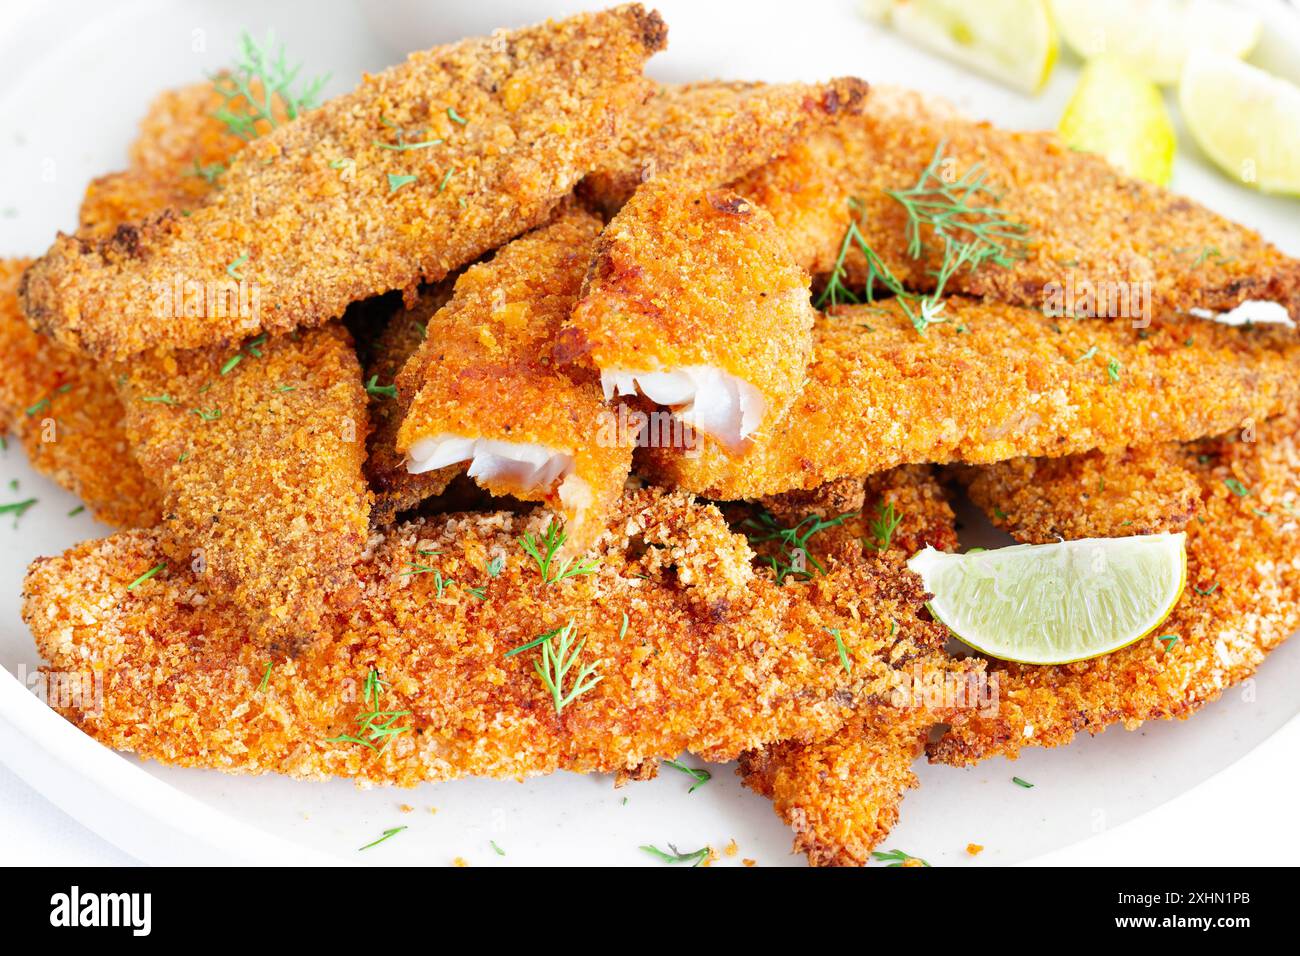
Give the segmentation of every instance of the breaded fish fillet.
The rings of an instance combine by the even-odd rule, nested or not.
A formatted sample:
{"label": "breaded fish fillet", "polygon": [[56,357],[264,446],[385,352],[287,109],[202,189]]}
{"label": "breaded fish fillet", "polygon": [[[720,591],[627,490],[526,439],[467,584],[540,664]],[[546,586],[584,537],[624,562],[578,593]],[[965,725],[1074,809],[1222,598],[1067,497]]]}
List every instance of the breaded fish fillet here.
{"label": "breaded fish fillet", "polygon": [[[795,144],[787,155],[733,184],[738,192],[768,209],[788,238],[798,261],[814,275],[832,271],[852,216],[867,243],[901,281],[920,290],[933,287],[943,247],[925,228],[926,255],[916,260],[909,254],[908,211],[886,191],[912,189],[942,148],[936,176],[951,185],[980,165],[990,192],[973,195],[973,204],[995,202],[1007,219],[1027,227],[1026,257],[1005,269],[987,263],[973,273],[963,269],[948,282],[948,289],[1034,307],[1044,305],[1047,284],[1122,282],[1150,283],[1150,305],[1155,315],[1196,307],[1224,313],[1250,300],[1278,302],[1300,321],[1300,262],[1281,253],[1254,232],[1225,219],[1185,197],[1119,173],[1098,156],[1072,151],[1053,132],[1012,132],[961,117],[947,104],[906,89],[873,86],[864,110]],[[863,281],[866,262],[856,247],[845,262],[856,286]]]}
{"label": "breaded fish fillet", "polygon": [[602,223],[595,215],[570,208],[552,223],[504,246],[487,262],[469,267],[457,281],[450,302],[431,319],[432,332],[397,378],[398,395],[412,395],[396,444],[412,473],[430,472],[467,462],[469,476],[495,494],[546,502],[564,516],[571,553],[587,548],[604,527],[605,517],[622,491],[631,466],[633,439],[603,399],[595,370],[579,363],[558,364],[554,355],[565,322],[575,304]]}
{"label": "breaded fish fillet", "polygon": [[151,103],[130,151],[129,169],[99,177],[88,186],[79,213],[78,236],[106,240],[121,224],[143,221],[165,210],[190,210],[204,202],[228,160],[244,146],[244,142],[213,114],[223,105],[223,98],[211,81],[163,92]]}
{"label": "breaded fish fillet", "polygon": [[[921,753],[929,731],[940,722],[961,719],[955,707],[929,706],[915,696],[909,699],[884,701],[861,709],[835,735],[818,742],[784,741],[741,756],[739,771],[746,786],[773,800],[775,810],[795,831],[794,851],[805,853],[813,866],[862,866],[897,821],[899,805],[906,790],[918,784],[910,767]],[[829,529],[815,540],[840,539],[819,557],[828,563],[861,561],[863,543],[884,553],[892,575],[912,588],[918,584],[903,564],[907,557],[926,544],[947,550],[956,546],[955,518],[946,496],[929,467],[907,466],[857,482],[863,514],[873,516],[865,533],[849,524]],[[920,643],[928,643],[937,650],[932,659],[921,662],[931,679],[936,675],[978,677],[978,670],[941,657],[947,630],[924,615],[894,622]],[[768,501],[769,510],[785,512],[784,504],[805,503],[809,493],[802,492]]]}
{"label": "breaded fish fillet", "polygon": [[739,195],[726,189],[695,189],[663,176],[642,185],[601,234],[590,271],[569,323],[581,344],[574,347],[599,368],[605,397],[642,394],[657,405],[670,407],[679,420],[737,453],[761,427],[778,422],[798,394],[812,349],[813,309],[810,302],[808,275],[792,262],[787,246],[768,213]]}
{"label": "breaded fish fillet", "polygon": [[[202,599],[203,583],[184,566],[172,566],[129,591],[130,582],[165,557],[154,531],[129,532],[36,562],[26,580],[24,614],[51,669],[72,683],[102,675],[102,706],[91,696],[69,701],[61,712],[104,744],[167,763],[242,773],[279,772],[302,778],[346,776],[365,783],[413,784],[468,775],[522,777],[556,771],[615,772],[687,750],[720,762],[772,740],[820,736],[839,726],[857,703],[886,692],[893,672],[913,657],[905,634],[890,634],[889,620],[916,613],[920,592],[901,594],[868,565],[839,570],[816,586],[778,587],[754,572],[745,539],[732,533],[715,510],[682,496],[641,492],[620,500],[615,531],[603,538],[595,573],[547,584],[519,538],[541,531],[546,515],[467,514],[401,526],[377,542],[362,570],[363,599],[327,618],[333,639],[298,658],[273,664],[246,636],[246,615],[220,598]],[[560,628],[569,628],[571,669],[556,682],[552,666]],[[829,628],[838,628],[855,669],[846,674]],[[548,673],[561,695],[561,708],[539,672]],[[535,638],[552,631],[550,653]]]}
{"label": "breaded fish fillet", "polygon": [[1096,448],[1114,450],[1143,442],[1198,439],[1277,413],[1295,403],[1300,389],[1295,369],[1300,347],[1290,330],[1239,329],[1179,316],[1137,331],[1122,323],[1054,321],[1031,309],[953,298],[944,305],[949,320],[918,334],[895,302],[840,309],[818,320],[808,383],[786,417],[745,455],[735,458],[707,438],[693,457],[669,448],[645,447],[638,469],[660,483],[725,500],[754,497],[814,486],[838,477],[868,474],[907,462],[989,462],[1032,455],[1057,457]]}
{"label": "breaded fish fillet", "polygon": [[[1098,536],[1124,535],[1140,525],[1155,531],[1187,531],[1187,587],[1169,618],[1149,638],[1094,660],[1057,667],[990,663],[990,673],[1000,677],[1000,700],[996,714],[974,716],[932,745],[932,760],[964,766],[998,754],[1014,758],[1024,746],[1061,746],[1080,732],[1095,734],[1116,723],[1131,729],[1150,719],[1186,718],[1230,686],[1251,676],[1268,653],[1300,626],[1300,415],[1294,410],[1259,426],[1257,433],[1183,445],[1150,455],[1117,455],[1105,462],[1087,461],[1080,468],[1119,488],[1132,487],[1158,472],[1146,500],[1133,496],[1117,501],[1080,495],[1079,478],[1058,468],[1046,473],[1011,463],[991,466],[971,484],[972,496],[1003,526],[1026,541],[1053,539],[1058,529]],[[1187,521],[1183,484],[1189,474],[1197,483],[1194,520]]]}
{"label": "breaded fish fillet", "polygon": [[200,562],[200,580],[212,596],[225,593],[244,614],[246,630],[278,651],[296,651],[322,634],[320,618],[327,600],[358,591],[352,567],[367,546],[369,493],[363,476],[368,420],[361,372],[348,332],[333,324],[264,342],[262,336],[226,353],[211,349],[146,355],[120,367],[120,393],[127,410],[126,426],[136,456],[147,476],[164,492],[163,523],[156,540],[172,562]]}
{"label": "breaded fish fillet", "polygon": [[[392,523],[397,513],[414,507],[427,498],[440,494],[462,468],[456,465],[419,473],[408,472],[405,454],[397,450],[397,435],[413,396],[395,388],[396,394],[373,393],[370,409],[371,431],[365,470],[375,497],[371,513],[372,523],[381,527]],[[374,341],[365,369],[366,380],[381,389],[394,385],[401,370],[431,334],[440,335],[438,325],[430,325],[439,310],[450,300],[454,283],[450,278],[422,292],[414,305],[402,307],[392,316]]]}
{"label": "breaded fish fillet", "polygon": [[839,118],[861,112],[868,90],[866,82],[850,76],[815,85],[716,81],[660,87],[649,101],[634,112],[605,165],[582,179],[579,195],[611,216],[628,200],[641,182],[662,175],[699,187],[719,187],[783,155],[793,143]]}
{"label": "breaded fish fillet", "polygon": [[[64,235],[28,272],[22,292],[28,318],[68,346],[103,358],[122,359],[156,345],[187,348],[233,341],[260,331],[281,332],[338,318],[349,304],[373,295],[433,281],[544,220],[608,144],[614,125],[647,91],[639,71],[650,54],[664,47],[666,30],[658,15],[630,5],[415,53],[403,64],[366,78],[360,87],[248,144],[221,177],[221,190],[188,217],[165,216],[119,230],[106,242],[92,243]],[[261,291],[254,313],[187,315],[160,322],[157,293],[181,276],[199,283],[223,282],[233,274]]]}
{"label": "breaded fish fillet", "polygon": [[29,261],[0,259],[0,434],[9,433],[19,438],[34,468],[79,497],[98,520],[120,527],[152,526],[160,519],[160,495],[131,455],[123,424],[123,408],[116,396],[111,379],[90,360],[62,348],[31,329],[20,310],[17,295],[18,280]]}

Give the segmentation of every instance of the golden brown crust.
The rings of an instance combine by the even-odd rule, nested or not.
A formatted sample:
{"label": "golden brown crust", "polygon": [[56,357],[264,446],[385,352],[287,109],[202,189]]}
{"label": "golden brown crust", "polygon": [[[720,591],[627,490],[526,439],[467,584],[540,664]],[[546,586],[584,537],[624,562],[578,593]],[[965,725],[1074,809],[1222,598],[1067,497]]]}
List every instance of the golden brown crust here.
{"label": "golden brown crust", "polygon": [[230,352],[208,349],[147,355],[118,369],[128,434],[143,470],[164,493],[164,513],[158,541],[173,562],[198,562],[206,569],[201,579],[214,597],[225,593],[246,614],[246,626],[259,642],[292,652],[318,638],[325,601],[357,588],[351,568],[366,548],[369,496],[362,473],[368,428],[366,398],[351,337],[336,324],[290,336],[250,343]]}
{"label": "golden brown crust", "polygon": [[809,276],[791,261],[788,248],[768,213],[736,193],[726,189],[694,189],[674,179],[660,177],[642,185],[602,233],[581,295],[569,324],[579,335],[577,350],[603,371],[674,371],[687,366],[715,367],[757,388],[766,401],[762,425],[770,429],[792,403],[802,383],[812,348],[811,331],[816,314],[809,301]]}
{"label": "golden brown crust", "polygon": [[1294,372],[1300,346],[1290,331],[1232,328],[1191,318],[1172,318],[1140,331],[1114,322],[1053,321],[1037,312],[1006,305],[953,298],[944,307],[949,320],[918,334],[892,301],[877,306],[843,307],[818,321],[808,383],[786,417],[746,455],[735,459],[706,438],[694,458],[659,448],[642,449],[637,469],[657,482],[720,499],[748,498],[817,485],[840,476],[867,474],[907,462],[990,462],[1029,455],[1057,457],[1094,448],[1112,450],[1151,441],[1196,439],[1268,417],[1295,403],[1300,384]]}
{"label": "golden brown crust", "polygon": [[191,210],[207,199],[213,181],[245,143],[212,114],[224,103],[211,80],[163,92],[150,105],[140,125],[139,135],[130,150],[130,168],[97,178],[88,186],[79,213],[79,237],[108,239],[121,224],[139,222],[167,210]]}
{"label": "golden brown crust", "polygon": [[1183,531],[1200,509],[1202,486],[1196,475],[1183,466],[1187,451],[1182,446],[1162,444],[1107,453],[1096,451],[1055,459],[1025,458],[955,471],[972,501],[1020,541],[1042,543],[1056,540]]}
{"label": "golden brown crust", "polygon": [[[860,709],[841,730],[825,740],[810,742],[785,741],[742,755],[738,771],[746,786],[772,799],[777,814],[795,830],[794,851],[805,853],[813,866],[862,866],[898,820],[898,807],[906,790],[918,784],[910,768],[922,751],[929,730],[941,721],[964,719],[956,710],[911,706],[893,700]],[[863,545],[883,552],[892,574],[904,582],[914,578],[901,562],[926,543],[948,551],[957,545],[954,514],[930,467],[906,466],[858,482],[859,518],[819,534],[816,540],[824,562],[832,551],[843,561],[862,561]],[[848,501],[847,479],[831,487],[768,499],[765,504],[790,525],[801,516],[788,510],[814,503],[819,494],[829,509],[818,508],[812,513],[841,514]],[[896,620],[895,625],[908,630],[911,641],[933,647],[937,654],[925,664],[931,674],[965,675],[962,666],[940,657],[947,630],[923,615]]]}
{"label": "golden brown crust", "polygon": [[[1186,718],[1234,684],[1252,675],[1265,656],[1300,625],[1300,415],[1290,412],[1259,427],[1254,441],[1241,441],[1238,435],[1178,447],[1167,466],[1193,475],[1199,488],[1195,519],[1187,523],[1187,587],[1169,618],[1148,638],[1099,659],[1061,666],[1025,666],[992,662],[989,671],[1001,680],[997,713],[976,716],[948,733],[930,749],[932,760],[964,766],[994,756],[1015,757],[1025,746],[1062,746],[1080,732],[1095,734],[1118,722],[1130,730],[1150,719]],[[1055,525],[1067,525],[1063,512],[1105,509],[1109,503],[1079,497],[1074,480],[1058,481],[1032,475],[1038,492],[1009,494],[1000,522],[1021,536],[1033,540],[1054,523],[1044,519],[1046,509],[1060,509]],[[1109,482],[1125,487],[1133,482],[1131,467],[1142,473],[1150,464],[1120,455],[1098,469]],[[1176,515],[1182,507],[1181,476],[1163,508]],[[1003,485],[1010,485],[1017,475],[1003,468]],[[1023,527],[1016,508],[1022,502],[1028,506]],[[1161,480],[1149,492],[1154,497],[1166,483]],[[1161,507],[1153,501],[1146,509],[1156,513]]]}
{"label": "golden brown crust", "polygon": [[[398,376],[398,393],[414,395],[398,433],[397,450],[405,454],[419,440],[446,435],[540,445],[572,456],[572,478],[551,488],[526,490],[485,480],[480,482],[494,493],[547,502],[565,516],[571,550],[582,551],[603,529],[606,515],[622,490],[631,466],[631,440],[605,403],[593,369],[577,363],[557,364],[554,354],[562,328],[575,303],[602,223],[593,214],[569,209],[550,224],[504,246],[489,261],[468,268],[457,281],[451,301],[432,320],[436,328]],[[590,499],[578,507],[560,500],[573,478],[585,483]]]}
{"label": "golden brown crust", "polygon": [[[49,666],[69,677],[102,675],[102,707],[88,696],[62,712],[105,745],[164,762],[241,773],[281,772],[300,778],[347,776],[364,782],[408,785],[466,775],[521,777],[563,769],[585,772],[629,770],[687,749],[710,761],[723,761],[774,739],[821,737],[838,727],[856,704],[886,695],[897,669],[909,667],[917,652],[903,633],[890,635],[889,620],[915,614],[923,596],[917,588],[902,588],[870,564],[841,568],[808,585],[778,587],[751,569],[749,550],[713,510],[682,496],[641,492],[620,502],[615,531],[602,540],[598,573],[546,586],[517,541],[524,531],[540,532],[546,516],[476,515],[403,525],[378,542],[361,570],[363,599],[328,618],[333,640],[267,671],[267,655],[245,639],[245,615],[217,596],[198,601],[203,585],[183,566],[172,567],[128,592],[127,585],[161,558],[154,532],[125,533],[34,564],[25,585],[24,615]],[[506,657],[506,652],[569,620],[586,643],[580,661],[597,662],[601,682],[557,712],[535,671],[536,649]],[[373,667],[386,683],[384,710],[411,710],[396,723],[410,728],[381,753],[333,737],[356,733],[365,676]],[[840,629],[855,670],[846,675],[827,627]],[[410,573],[412,562],[435,565],[444,577]],[[484,570],[495,557],[505,557],[497,577]],[[484,586],[486,601],[468,593]]]}
{"label": "golden brown crust", "polygon": [[759,83],[718,81],[660,87],[654,96],[631,117],[615,148],[605,157],[605,166],[587,175],[579,185],[578,194],[611,217],[644,181],[662,175],[699,187],[719,187],[787,152],[791,144],[842,117],[860,113],[868,93],[866,82],[849,76],[816,85],[798,83],[774,85]]}
{"label": "golden brown crust", "polygon": [[[412,475],[406,468],[405,455],[396,449],[398,431],[410,405],[412,395],[398,387],[396,397],[373,396],[370,407],[371,427],[365,472],[376,497],[371,514],[372,525],[383,527],[393,523],[398,512],[413,508],[428,498],[441,494],[456,475],[464,470],[458,465]],[[407,361],[419,350],[430,334],[440,335],[438,324],[430,325],[436,313],[450,300],[454,283],[450,278],[421,292],[418,301],[409,307],[402,307],[392,316],[373,344],[365,369],[366,380],[375,379],[380,388],[394,384]]]}
{"label": "golden brown crust", "polygon": [[124,413],[110,377],[89,360],[60,347],[31,329],[19,308],[17,289],[20,277],[30,260],[0,260],[0,434],[7,432],[19,438],[33,467],[79,497],[98,520],[119,527],[153,526],[160,517],[160,495],[132,457],[122,421]]}
{"label": "golden brown crust", "polygon": [[[228,342],[261,330],[280,332],[340,316],[348,304],[378,293],[438,280],[459,266],[545,219],[606,144],[614,122],[644,95],[641,65],[664,44],[662,21],[636,4],[413,54],[405,63],[365,79],[359,88],[248,144],[221,178],[222,189],[189,217],[165,216],[117,231],[109,241],[94,244],[64,235],[28,273],[21,292],[28,317],[68,346],[105,358],[122,359],[158,344],[184,348]],[[181,277],[198,282],[224,281],[233,265],[261,295],[256,313],[160,320],[157,289]],[[409,141],[443,140],[434,148],[394,150],[393,125],[411,134]]]}
{"label": "golden brown crust", "polygon": [[[962,270],[947,288],[1038,308],[1044,304],[1044,285],[1070,280],[1150,282],[1153,311],[1157,314],[1199,307],[1223,312],[1249,299],[1279,301],[1300,321],[1300,262],[1286,256],[1255,233],[1165,189],[1121,175],[1098,156],[1069,150],[1054,132],[1011,132],[958,116],[947,104],[911,91],[873,85],[864,110],[794,145],[787,155],[733,184],[737,190],[769,210],[786,234],[797,260],[814,275],[831,271],[853,213],[867,242],[902,281],[917,288],[932,288],[939,257],[938,242],[920,262],[908,256],[905,207],[884,192],[914,187],[941,142],[957,177],[979,162],[1009,219],[1025,224],[1031,241],[1027,258],[1008,269],[988,265],[971,274]],[[857,249],[846,260],[856,283],[862,280],[865,262]],[[846,203],[852,196],[862,204],[855,215]]]}

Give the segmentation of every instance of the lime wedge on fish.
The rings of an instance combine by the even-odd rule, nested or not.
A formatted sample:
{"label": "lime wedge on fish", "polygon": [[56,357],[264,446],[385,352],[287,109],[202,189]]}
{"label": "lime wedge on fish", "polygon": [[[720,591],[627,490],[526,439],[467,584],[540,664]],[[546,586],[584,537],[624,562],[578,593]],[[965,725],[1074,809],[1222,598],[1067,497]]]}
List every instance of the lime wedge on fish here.
{"label": "lime wedge on fish", "polygon": [[1221,55],[1197,52],[1188,58],[1179,85],[1179,103],[1189,130],[1202,151],[1233,179],[1265,192],[1300,195],[1300,87],[1248,64]]}
{"label": "lime wedge on fish", "polygon": [[1260,39],[1261,25],[1260,17],[1243,6],[1221,0],[1052,0],[1052,12],[1063,40],[1081,57],[1087,60],[1103,54],[1120,57],[1156,83],[1175,84],[1190,51],[1197,48],[1215,51],[1238,59],[1248,54]]}
{"label": "lime wedge on fish", "polygon": [[866,0],[861,9],[871,19],[889,24],[911,42],[1025,92],[1036,92],[1044,85],[1056,60],[1058,49],[1056,35],[1046,0],[989,0],[976,4],[960,0]]}
{"label": "lime wedge on fish", "polygon": [[1186,576],[1185,534],[1179,533],[1100,539],[1085,539],[1041,545],[1022,545],[965,554],[950,554],[927,547],[907,562],[933,597],[928,605],[933,615],[967,645],[994,658],[1031,664],[1062,664],[1101,656],[1126,646],[1151,633],[1168,617],[1184,588]]}
{"label": "lime wedge on fish", "polygon": [[1104,55],[1088,62],[1060,120],[1059,130],[1066,143],[1073,148],[1100,154],[1122,172],[1165,186],[1171,175],[1176,143],[1176,135],[1159,89],[1142,74],[1117,57]]}

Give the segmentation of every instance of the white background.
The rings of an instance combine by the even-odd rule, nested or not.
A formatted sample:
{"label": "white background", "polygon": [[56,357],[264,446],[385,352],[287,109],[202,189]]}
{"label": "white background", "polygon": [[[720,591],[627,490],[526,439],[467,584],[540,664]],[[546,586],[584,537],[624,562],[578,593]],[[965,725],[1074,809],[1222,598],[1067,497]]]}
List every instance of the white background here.
{"label": "white background", "polygon": [[[305,859],[316,852],[344,862],[446,863],[460,855],[472,862],[644,863],[636,844],[672,840],[685,848],[737,839],[741,853],[765,865],[800,862],[788,854],[790,835],[764,801],[742,790],[729,768],[714,768],[714,782],[688,797],[686,779],[666,770],[660,780],[615,794],[607,780],[561,777],[524,784],[472,781],[405,792],[358,792],[345,783],[310,785],[145,767],[102,752],[39,707],[0,672],[0,757],[18,772],[0,768],[0,858],[7,862],[122,863],[132,858],[184,862],[236,859]],[[1300,783],[1294,768],[1300,725],[1274,732],[1296,713],[1300,645],[1287,645],[1269,660],[1247,696],[1234,691],[1189,723],[1152,725],[1130,735],[1117,730],[1059,751],[1031,751],[1017,765],[993,760],[969,771],[922,766],[923,787],[904,801],[902,823],[887,842],[945,866],[1024,861],[1131,863],[1291,863],[1300,849],[1300,827],[1283,803]],[[56,228],[71,229],[85,181],[124,162],[126,146],[149,97],[162,88],[187,83],[225,62],[241,27],[260,35],[272,26],[309,68],[334,71],[331,93],[348,88],[362,69],[377,69],[397,58],[385,41],[409,48],[592,4],[483,0],[461,4],[392,0],[374,3],[377,35],[354,3],[159,2],[30,4],[9,0],[0,17],[0,255],[40,253]],[[670,50],[650,70],[663,79],[733,78],[816,79],[845,72],[942,93],[973,114],[1025,128],[1052,126],[1072,88],[1076,65],[1066,56],[1043,95],[1027,98],[920,53],[858,19],[851,3],[806,1],[747,3],[659,2],[670,27]],[[16,592],[26,561],[103,531],[87,518],[66,519],[71,499],[29,471],[16,448],[0,461],[0,481],[15,477],[42,500],[15,531],[0,521],[0,664],[14,672],[34,664],[30,640],[16,618]],[[1300,254],[1299,202],[1261,197],[1225,181],[1204,163],[1184,135],[1173,186],[1264,232],[1292,254]],[[392,825],[411,829],[358,861],[354,849]],[[53,157],[58,175],[48,183],[34,172]],[[64,814],[55,802],[112,839],[112,844]],[[971,840],[989,848],[975,861],[962,852]],[[1009,784],[1012,773],[1036,782],[1031,792]],[[510,852],[503,860],[486,848],[492,837]]]}

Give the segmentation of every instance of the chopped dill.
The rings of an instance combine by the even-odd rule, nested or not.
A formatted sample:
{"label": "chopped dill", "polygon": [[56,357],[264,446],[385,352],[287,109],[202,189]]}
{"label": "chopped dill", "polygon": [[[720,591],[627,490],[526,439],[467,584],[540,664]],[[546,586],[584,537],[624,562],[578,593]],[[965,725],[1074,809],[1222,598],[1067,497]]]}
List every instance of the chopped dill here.
{"label": "chopped dill", "polygon": [[891,546],[893,536],[901,523],[903,517],[896,509],[892,502],[883,502],[878,505],[878,517],[869,522],[869,529],[872,535],[873,547],[879,551],[885,551]]}
{"label": "chopped dill", "polygon": [[696,782],[687,790],[689,795],[712,779],[712,775],[709,771],[699,768],[692,768],[677,760],[672,759],[663,761],[666,765],[691,777]]}
{"label": "chopped dill", "polygon": [[1198,594],[1202,596],[1209,596],[1215,593],[1219,587],[1219,583],[1215,581],[1209,589],[1203,589],[1198,586],[1193,585],[1193,590]]}
{"label": "chopped dill", "polygon": [[34,497],[25,500],[8,504],[0,505],[0,514],[14,514],[14,527],[17,527],[18,519],[22,517],[27,511],[37,503],[39,499]]}
{"label": "chopped dill", "polygon": [[852,675],[852,663],[849,657],[839,628],[824,628],[834,637],[841,663],[846,673]]}
{"label": "chopped dill", "polygon": [[521,548],[535,561],[545,584],[550,586],[566,579],[597,573],[597,561],[575,562],[572,556],[556,562],[556,557],[567,537],[566,533],[552,520],[539,543],[529,531],[519,540]]}
{"label": "chopped dill", "polygon": [[712,849],[707,846],[695,851],[682,853],[674,844],[668,843],[670,853],[666,852],[652,845],[641,845],[640,849],[664,862],[669,864],[688,863],[693,867],[699,867],[712,856]]}
{"label": "chopped dill", "polygon": [[491,579],[499,576],[505,565],[505,555],[498,555],[491,559],[486,566],[486,572]]}
{"label": "chopped dill", "polygon": [[1032,789],[1035,785],[1017,776],[1012,778],[1012,782],[1018,786],[1027,789]]}
{"label": "chopped dill", "polygon": [[398,392],[395,383],[385,386],[378,385],[378,375],[372,375],[370,379],[366,382],[365,387],[367,394],[374,396],[380,396],[385,398],[394,399],[398,398]]}
{"label": "chopped dill", "polygon": [[226,171],[226,166],[220,162],[216,162],[206,165],[201,165],[196,157],[193,162],[193,167],[187,174],[203,179],[209,185],[214,185],[221,174]]}
{"label": "chopped dill", "polygon": [[127,585],[126,590],[131,591],[137,587],[150,579],[166,568],[166,563],[159,563],[144,573]]}
{"label": "chopped dill", "polygon": [[413,174],[400,175],[389,173],[387,177],[389,187],[388,191],[390,195],[409,183],[415,182],[419,177]]}
{"label": "chopped dill", "polygon": [[924,867],[932,867],[926,860],[911,855],[899,850],[873,851],[872,855],[875,860],[886,862],[889,867],[900,867],[914,860],[920,863]]}
{"label": "chopped dill", "polygon": [[273,666],[273,662],[268,662],[258,688],[259,691],[264,691],[267,689],[272,672]]}
{"label": "chopped dill", "polygon": [[226,266],[226,271],[231,277],[242,281],[243,276],[239,269],[247,262],[249,257],[248,253],[244,253]]}
{"label": "chopped dill", "polygon": [[811,514],[792,528],[782,527],[767,509],[762,509],[755,518],[746,518],[741,527],[751,546],[770,542],[775,543],[779,551],[778,555],[763,555],[760,559],[774,570],[779,585],[792,576],[805,580],[813,578],[813,570],[825,574],[826,570],[809,551],[808,544],[813,536],[829,528],[841,525],[848,519],[856,516],[860,512],[846,513],[827,520]]}
{"label": "chopped dill", "polygon": [[1163,643],[1164,643],[1166,652],[1170,651],[1175,644],[1179,641],[1179,637],[1176,635],[1164,635],[1157,639]]}
{"label": "chopped dill", "polygon": [[1229,478],[1224,481],[1225,486],[1235,495],[1239,497],[1247,497],[1252,493],[1237,478]]}
{"label": "chopped dill", "polygon": [[227,374],[231,371],[243,360],[243,354],[236,354],[230,358],[221,366],[219,374],[223,376]]}
{"label": "chopped dill", "polygon": [[358,852],[366,850],[386,841],[402,831],[407,830],[409,826],[403,825],[385,830],[379,838],[359,848]]}
{"label": "chopped dill", "polygon": [[282,44],[273,56],[270,52],[275,37],[269,35],[264,47],[247,33],[241,35],[241,56],[231,70],[211,77],[213,86],[223,99],[223,104],[213,115],[232,134],[248,142],[281,125],[280,113],[289,121],[316,106],[319,95],[329,77],[325,75],[308,81],[295,91],[293,88],[302,65],[288,65]]}
{"label": "chopped dill", "polygon": [[210,409],[205,409],[199,408],[191,409],[191,412],[196,415],[204,422],[209,422],[217,420],[222,417],[222,411],[215,407]]}
{"label": "chopped dill", "polygon": [[147,403],[157,403],[167,405],[179,405],[179,401],[173,398],[168,394],[164,394],[157,396],[150,396],[142,397],[141,401]]}
{"label": "chopped dill", "polygon": [[534,669],[551,695],[556,714],[560,714],[567,705],[591,690],[604,679],[596,671],[602,661],[598,659],[579,668],[568,692],[564,693],[564,684],[569,671],[573,669],[586,644],[587,638],[583,638],[574,645],[573,640],[576,625],[571,621],[550,639],[542,643],[542,659],[534,662]]}
{"label": "chopped dill", "polygon": [[[368,672],[363,687],[363,702],[372,708],[357,715],[355,721],[359,726],[357,734],[345,734],[325,739],[329,742],[345,742],[358,744],[377,752],[383,752],[396,736],[411,731],[409,726],[396,726],[396,721],[411,714],[409,710],[388,711],[381,708],[383,692],[389,685],[383,681],[377,669],[371,668]],[[381,746],[376,746],[376,742],[381,742]]]}
{"label": "chopped dill", "polygon": [[459,115],[454,108],[449,106],[446,111],[448,117],[451,121],[460,125],[466,125],[469,121]]}

